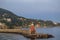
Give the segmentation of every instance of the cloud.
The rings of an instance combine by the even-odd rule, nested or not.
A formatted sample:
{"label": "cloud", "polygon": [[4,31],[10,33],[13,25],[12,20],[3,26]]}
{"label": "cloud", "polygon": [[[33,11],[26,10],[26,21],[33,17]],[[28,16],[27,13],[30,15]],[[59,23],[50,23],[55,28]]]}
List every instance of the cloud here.
{"label": "cloud", "polygon": [[35,2],[42,2],[40,3],[44,2],[48,2],[48,0],[4,0],[7,2],[30,2],[28,3]]}
{"label": "cloud", "polygon": [[[4,4],[3,3],[3,7],[9,9],[18,10],[17,12],[21,11],[20,10],[24,10],[25,14],[28,10],[28,12],[60,12],[60,8],[58,3],[56,1],[58,0],[53,1],[55,0],[6,0]],[[1,5],[1,7],[2,7],[2,6]],[[26,12],[25,13],[25,11],[26,11]]]}
{"label": "cloud", "polygon": [[[12,6],[11,9],[12,7],[16,8],[17,6],[19,10],[20,7],[22,9],[23,7],[24,12],[26,9],[26,11],[30,10],[39,11],[48,11],[52,12],[56,11],[54,12],[58,11],[56,12],[60,11],[60,4],[59,0],[5,0],[3,6],[5,7],[6,4],[6,7],[10,8],[10,7],[11,6]],[[0,4],[3,5],[1,4],[3,1],[4,0],[0,0],[1,1],[2,1]],[[9,5],[10,5],[9,7],[8,5]]]}

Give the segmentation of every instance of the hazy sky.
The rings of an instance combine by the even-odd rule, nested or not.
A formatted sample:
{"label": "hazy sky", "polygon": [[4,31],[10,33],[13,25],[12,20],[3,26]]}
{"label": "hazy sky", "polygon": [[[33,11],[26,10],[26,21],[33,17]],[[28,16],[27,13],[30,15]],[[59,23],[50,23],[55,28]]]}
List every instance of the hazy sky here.
{"label": "hazy sky", "polygon": [[34,18],[46,20],[51,20],[56,22],[60,22],[60,0],[0,0],[0,8],[3,8],[11,11],[17,15],[22,16],[28,18]]}

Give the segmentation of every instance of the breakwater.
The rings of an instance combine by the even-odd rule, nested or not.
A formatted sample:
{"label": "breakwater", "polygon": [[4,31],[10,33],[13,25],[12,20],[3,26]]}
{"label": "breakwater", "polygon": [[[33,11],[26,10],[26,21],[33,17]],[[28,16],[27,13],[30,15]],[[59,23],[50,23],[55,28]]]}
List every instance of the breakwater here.
{"label": "breakwater", "polygon": [[0,29],[0,33],[14,33],[25,34],[29,33],[29,31],[20,29]]}
{"label": "breakwater", "polygon": [[27,38],[34,38],[32,39],[39,38],[52,38],[53,36],[49,34],[39,34],[41,33],[30,34],[28,30],[16,29],[0,29],[0,33],[17,33],[22,35]]}

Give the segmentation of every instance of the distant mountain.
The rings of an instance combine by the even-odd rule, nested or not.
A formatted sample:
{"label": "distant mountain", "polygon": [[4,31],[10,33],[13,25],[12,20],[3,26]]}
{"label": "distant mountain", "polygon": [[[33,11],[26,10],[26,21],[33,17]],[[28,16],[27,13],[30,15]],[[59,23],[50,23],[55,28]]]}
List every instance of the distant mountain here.
{"label": "distant mountain", "polygon": [[47,21],[34,19],[30,19],[19,16],[16,15],[12,12],[5,9],[0,8],[0,21],[1,23],[5,23],[9,28],[13,28],[14,26],[18,27],[17,26],[21,27],[20,26],[22,27],[30,25],[32,22],[36,25],[37,24],[40,22],[40,25],[43,26],[45,25],[43,24],[47,24],[44,26],[55,26],[55,24],[51,21]]}

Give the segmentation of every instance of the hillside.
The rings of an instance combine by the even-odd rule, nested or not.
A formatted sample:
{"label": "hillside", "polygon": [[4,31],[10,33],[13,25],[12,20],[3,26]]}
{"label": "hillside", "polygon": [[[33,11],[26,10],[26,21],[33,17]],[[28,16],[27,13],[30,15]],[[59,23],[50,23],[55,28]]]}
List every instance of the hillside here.
{"label": "hillside", "polygon": [[0,8],[0,23],[3,23],[8,26],[8,28],[21,27],[28,27],[33,21],[34,25],[39,24],[41,25],[39,26],[44,26],[44,24],[47,24],[45,26],[56,26],[53,22],[48,20],[49,21],[40,20],[34,19],[30,19],[19,16],[15,15],[14,13],[9,11],[5,9]]}

